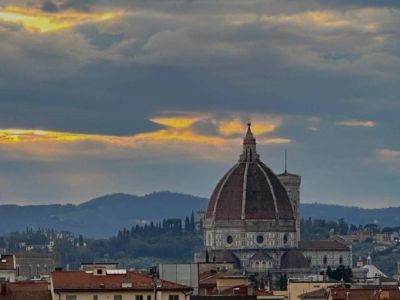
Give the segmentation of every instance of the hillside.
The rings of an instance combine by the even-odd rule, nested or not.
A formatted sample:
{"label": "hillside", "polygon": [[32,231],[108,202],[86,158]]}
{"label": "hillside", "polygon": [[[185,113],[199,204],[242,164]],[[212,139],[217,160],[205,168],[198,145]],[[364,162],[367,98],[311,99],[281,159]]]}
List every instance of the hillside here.
{"label": "hillside", "polygon": [[74,233],[92,237],[105,237],[113,235],[120,229],[124,227],[130,227],[144,220],[148,221],[153,220],[161,220],[164,218],[182,218],[205,207],[207,200],[202,198],[189,195],[167,192],[158,192],[143,196],[136,196],[125,194],[115,194],[103,196],[78,205],[51,205],[29,206],[5,205],[0,206],[0,234],[18,230],[23,230],[27,227],[42,228],[51,228],[69,231]]}
{"label": "hillside", "polygon": [[340,218],[344,218],[348,223],[352,223],[356,225],[360,224],[364,225],[368,223],[377,223],[380,227],[391,226],[400,226],[400,207],[393,207],[374,209],[367,209],[356,207],[333,205],[315,203],[311,204],[305,203],[301,205],[301,213],[303,218],[307,218],[310,217],[314,219],[337,220]]}
{"label": "hillside", "polygon": [[[51,228],[68,231],[90,237],[107,237],[113,235],[120,229],[124,227],[130,227],[142,221],[157,221],[166,218],[182,218],[206,207],[207,199],[190,195],[168,192],[157,192],[144,196],[137,196],[125,194],[115,194],[103,196],[78,205],[42,205],[32,206],[0,205],[0,234],[6,233],[18,230],[23,230],[27,227],[42,228]],[[330,220],[337,220],[343,217],[348,223],[363,224],[374,222],[382,227],[400,225],[400,208],[366,209],[334,205],[316,204],[301,204],[302,217],[307,217]]]}

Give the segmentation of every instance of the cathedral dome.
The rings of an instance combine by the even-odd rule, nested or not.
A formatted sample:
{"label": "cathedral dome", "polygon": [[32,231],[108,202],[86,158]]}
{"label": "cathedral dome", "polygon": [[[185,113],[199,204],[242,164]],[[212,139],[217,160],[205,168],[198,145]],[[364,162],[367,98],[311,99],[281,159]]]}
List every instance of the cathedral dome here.
{"label": "cathedral dome", "polygon": [[285,269],[295,269],[308,268],[310,267],[310,263],[305,257],[302,252],[294,249],[292,249],[283,254],[282,258],[281,256],[281,261],[280,268]]}
{"label": "cathedral dome", "polygon": [[256,151],[256,141],[251,131],[251,125],[249,122],[248,129],[243,144],[243,153],[240,157],[239,162],[232,167],[219,182],[214,190],[210,199],[206,215],[207,219],[218,221],[221,220],[249,220],[253,219],[258,220],[294,220],[295,218],[292,205],[285,189],[276,175],[264,163],[260,161],[259,156]]}

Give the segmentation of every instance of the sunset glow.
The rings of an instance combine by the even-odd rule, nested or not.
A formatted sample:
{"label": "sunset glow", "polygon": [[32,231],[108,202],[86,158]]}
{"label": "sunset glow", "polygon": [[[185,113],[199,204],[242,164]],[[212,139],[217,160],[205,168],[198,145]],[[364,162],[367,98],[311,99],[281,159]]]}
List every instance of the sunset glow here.
{"label": "sunset glow", "polygon": [[70,28],[82,24],[87,23],[107,21],[122,15],[122,12],[111,12],[89,13],[70,11],[65,11],[54,13],[47,13],[37,9],[28,8],[16,6],[9,6],[4,8],[0,8],[0,21],[21,25],[23,27],[27,30],[34,32],[44,33],[57,31]]}
{"label": "sunset glow", "polygon": [[[150,118],[152,122],[162,125],[161,129],[149,132],[144,132],[131,135],[121,136],[94,134],[89,134],[33,129],[0,129],[0,145],[3,148],[8,146],[24,148],[24,152],[29,151],[27,146],[44,144],[60,146],[87,142],[98,143],[111,146],[115,148],[126,148],[139,149],[148,145],[157,145],[163,147],[175,147],[179,148],[182,144],[199,146],[201,147],[209,145],[221,147],[227,147],[240,144],[246,129],[246,124],[235,118],[218,121],[219,126],[215,134],[201,132],[194,130],[193,126],[198,122],[212,124],[216,122],[214,118],[198,116],[188,117],[184,116],[180,117],[168,117],[167,116]],[[258,138],[259,144],[282,144],[291,143],[290,139],[279,137],[268,137],[263,134],[274,132],[280,122],[274,120],[269,124],[265,122],[257,124],[254,128],[254,133],[259,134]],[[180,151],[190,151],[186,148],[181,148]],[[238,135],[228,136],[234,133]],[[46,150],[39,153],[44,154]]]}

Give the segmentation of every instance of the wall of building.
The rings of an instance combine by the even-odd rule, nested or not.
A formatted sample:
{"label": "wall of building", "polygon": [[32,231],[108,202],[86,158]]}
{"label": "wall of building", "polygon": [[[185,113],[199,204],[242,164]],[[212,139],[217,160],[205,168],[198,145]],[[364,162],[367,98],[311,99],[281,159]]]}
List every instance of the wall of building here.
{"label": "wall of building", "polygon": [[[153,300],[155,300],[154,293],[138,292],[131,292],[123,291],[121,292],[96,292],[74,293],[67,293],[55,294],[54,297],[55,300],[67,300],[67,296],[76,296],[78,300],[93,300],[95,295],[97,295],[99,300],[114,300],[114,296],[118,295],[122,295],[122,300],[136,300],[136,296],[143,296],[143,300],[147,300],[148,295]],[[157,300],[169,300],[169,295],[178,295],[180,300],[187,300],[190,298],[182,293],[176,292],[157,292]]]}
{"label": "wall of building", "polygon": [[335,268],[341,265],[347,266],[351,266],[352,264],[351,251],[327,250],[328,251],[312,250],[305,250],[301,252],[310,261],[311,267],[326,268],[329,266],[332,268]]}
{"label": "wall of building", "polygon": [[159,264],[159,273],[160,279],[178,283],[184,285],[192,287],[194,289],[193,294],[198,295],[199,275],[199,264]]}
{"label": "wall of building", "polygon": [[15,282],[16,278],[16,271],[14,270],[0,270],[0,281],[11,282]]}
{"label": "wall of building", "polygon": [[[227,228],[225,229],[205,230],[205,246],[213,250],[254,249],[266,249],[289,248],[293,248],[297,246],[297,237],[295,232],[280,231],[247,231],[246,228],[240,229]],[[230,236],[232,241],[230,244]]]}
{"label": "wall of building", "polygon": [[300,192],[301,176],[297,175],[285,173],[284,174],[278,175],[278,177],[282,184],[285,188],[288,194],[288,196],[292,204],[294,212],[296,219],[296,228],[297,236],[296,238],[298,242],[300,239],[300,222],[301,218],[300,213]]}

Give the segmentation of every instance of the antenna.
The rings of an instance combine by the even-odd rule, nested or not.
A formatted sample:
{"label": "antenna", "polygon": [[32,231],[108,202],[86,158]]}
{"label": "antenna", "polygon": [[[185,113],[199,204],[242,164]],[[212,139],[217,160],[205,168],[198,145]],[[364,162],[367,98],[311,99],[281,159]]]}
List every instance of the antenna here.
{"label": "antenna", "polygon": [[285,156],[285,175],[287,172],[287,149],[284,150]]}

